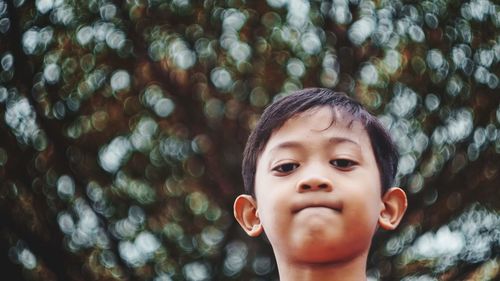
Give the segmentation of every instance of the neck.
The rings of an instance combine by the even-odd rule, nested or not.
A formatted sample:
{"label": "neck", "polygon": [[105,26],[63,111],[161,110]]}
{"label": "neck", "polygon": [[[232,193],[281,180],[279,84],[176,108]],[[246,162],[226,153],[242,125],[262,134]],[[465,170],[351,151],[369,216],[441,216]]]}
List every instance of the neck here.
{"label": "neck", "polygon": [[280,277],[280,281],[310,281],[314,280],[331,281],[367,281],[366,272],[366,266],[367,254],[362,256],[358,256],[353,259],[345,261],[325,263],[309,263],[298,261],[281,260],[277,256],[277,263]]}

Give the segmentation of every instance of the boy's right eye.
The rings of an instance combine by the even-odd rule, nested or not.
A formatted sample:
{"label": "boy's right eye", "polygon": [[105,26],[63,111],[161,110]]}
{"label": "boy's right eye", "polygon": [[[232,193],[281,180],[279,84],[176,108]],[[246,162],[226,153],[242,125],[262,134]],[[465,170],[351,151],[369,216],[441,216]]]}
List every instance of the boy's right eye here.
{"label": "boy's right eye", "polygon": [[293,163],[286,163],[277,166],[272,169],[274,171],[281,173],[288,173],[294,170],[299,167],[299,164]]}

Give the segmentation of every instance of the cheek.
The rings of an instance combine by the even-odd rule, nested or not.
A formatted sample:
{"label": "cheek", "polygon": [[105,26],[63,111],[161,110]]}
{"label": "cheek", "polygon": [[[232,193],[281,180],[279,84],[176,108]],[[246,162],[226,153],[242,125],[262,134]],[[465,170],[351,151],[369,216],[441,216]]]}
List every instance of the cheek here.
{"label": "cheek", "polygon": [[369,191],[365,190],[358,190],[355,194],[351,194],[351,204],[347,205],[349,212],[349,214],[355,218],[358,218],[360,224],[368,225],[376,225],[379,216],[383,206],[381,198],[380,192],[373,190]]}
{"label": "cheek", "polygon": [[266,192],[261,198],[257,198],[259,217],[263,223],[269,224],[274,224],[276,220],[280,218],[280,216],[283,212],[282,208],[282,204],[279,198],[275,198],[275,194],[270,192]]}
{"label": "cheek", "polygon": [[260,194],[257,198],[257,203],[260,221],[263,227],[265,232],[269,239],[273,240],[273,237],[279,237],[284,234],[282,233],[287,231],[286,229],[289,223],[287,222],[288,218],[288,213],[287,209],[286,202],[279,192],[273,190],[273,191],[267,190],[269,191]]}
{"label": "cheek", "polygon": [[256,174],[255,184],[255,188],[257,204],[259,212],[261,219],[268,220],[276,217],[279,213],[283,211],[284,205],[286,203],[285,199],[283,195],[285,191],[282,184],[274,179],[270,176],[258,170]]}

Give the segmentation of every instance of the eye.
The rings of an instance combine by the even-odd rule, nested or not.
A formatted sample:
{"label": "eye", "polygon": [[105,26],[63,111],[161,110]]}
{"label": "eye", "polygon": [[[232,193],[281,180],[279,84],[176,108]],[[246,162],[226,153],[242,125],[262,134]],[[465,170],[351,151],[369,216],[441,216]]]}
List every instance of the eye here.
{"label": "eye", "polygon": [[345,170],[351,169],[353,166],[357,165],[357,163],[351,160],[347,159],[334,159],[336,160],[331,160],[330,163],[334,166],[340,169]]}
{"label": "eye", "polygon": [[293,171],[294,170],[299,167],[299,164],[293,163],[286,163],[277,166],[272,169],[272,170],[277,172],[280,173],[289,173]]}

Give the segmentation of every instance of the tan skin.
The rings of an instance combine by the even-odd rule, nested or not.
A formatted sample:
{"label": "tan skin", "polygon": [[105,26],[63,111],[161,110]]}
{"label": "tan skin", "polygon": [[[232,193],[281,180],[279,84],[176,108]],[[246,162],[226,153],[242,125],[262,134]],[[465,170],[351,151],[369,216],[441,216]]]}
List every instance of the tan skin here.
{"label": "tan skin", "polygon": [[[257,236],[265,232],[275,253],[281,281],[302,280],[331,280],[354,281],[366,280],[366,262],[373,235],[378,227],[390,230],[398,225],[407,207],[407,200],[404,191],[396,187],[390,188],[382,197],[379,172],[368,135],[360,123],[356,121],[349,125],[339,114],[326,107],[318,107],[299,114],[289,120],[279,129],[273,133],[258,160],[255,178],[255,198],[248,195],[240,195],[236,200],[234,206],[235,217],[249,236]],[[335,123],[331,124],[332,114],[336,114]]]}

